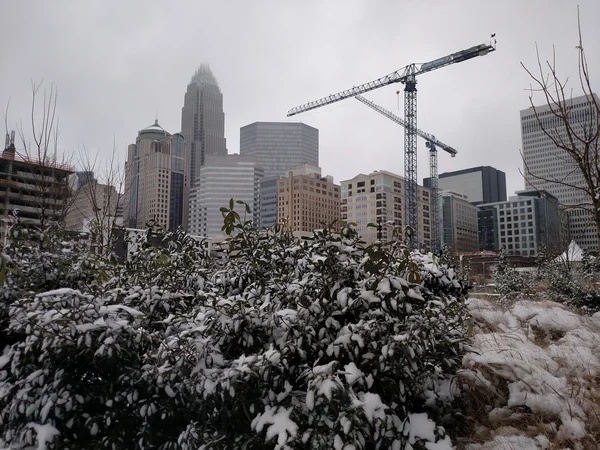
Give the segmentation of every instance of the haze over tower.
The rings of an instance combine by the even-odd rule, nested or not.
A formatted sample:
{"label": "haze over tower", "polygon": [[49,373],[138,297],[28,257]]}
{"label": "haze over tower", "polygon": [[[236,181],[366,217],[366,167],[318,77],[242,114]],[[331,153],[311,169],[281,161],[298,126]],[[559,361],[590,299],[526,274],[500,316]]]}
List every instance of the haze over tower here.
{"label": "haze over tower", "polygon": [[[195,185],[200,168],[204,163],[206,155],[223,155],[227,154],[224,124],[223,97],[217,82],[208,64],[203,63],[196,71],[187,87],[184,99],[184,104],[182,111],[181,131],[186,141],[186,160],[187,184],[185,204],[187,205],[189,200],[189,189]],[[187,207],[184,219],[184,227],[188,226]]]}

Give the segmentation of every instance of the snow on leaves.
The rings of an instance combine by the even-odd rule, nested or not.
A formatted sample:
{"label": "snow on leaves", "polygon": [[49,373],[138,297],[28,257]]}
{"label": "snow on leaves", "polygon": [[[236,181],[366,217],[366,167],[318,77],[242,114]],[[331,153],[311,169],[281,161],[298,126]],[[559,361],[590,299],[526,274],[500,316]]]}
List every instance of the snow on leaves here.
{"label": "snow on leaves", "polygon": [[[259,232],[241,223],[219,259],[205,260],[190,241],[173,240],[170,253],[142,244],[127,264],[100,262],[83,266],[77,280],[27,291],[23,280],[13,281],[9,288],[20,293],[10,306],[8,332],[17,339],[0,357],[0,437],[9,445],[35,445],[36,433],[28,424],[35,423],[55,429],[50,441],[63,448],[88,448],[99,443],[105,448],[209,449],[242,448],[303,448],[357,450],[376,447],[400,449],[420,443],[450,442],[435,421],[435,408],[426,412],[424,399],[431,397],[430,387],[449,377],[460,364],[465,336],[464,288],[453,273],[429,255],[409,254],[403,247],[361,249],[356,234],[346,229],[343,240],[322,231],[310,242],[299,242],[287,231]],[[105,276],[88,287],[78,281],[100,267]],[[414,434],[413,421],[428,433]]]}

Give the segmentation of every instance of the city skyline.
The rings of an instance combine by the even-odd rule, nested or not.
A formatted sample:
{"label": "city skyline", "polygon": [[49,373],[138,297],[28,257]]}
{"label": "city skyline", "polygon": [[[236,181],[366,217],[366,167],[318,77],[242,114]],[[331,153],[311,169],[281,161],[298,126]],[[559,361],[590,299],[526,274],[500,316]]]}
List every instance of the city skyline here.
{"label": "city skyline", "polygon": [[[177,14],[178,8],[157,7],[151,11],[132,2],[123,7],[119,19],[104,34],[105,18],[118,4],[108,2],[89,8],[66,2],[62,8],[48,8],[44,3],[28,10],[27,1],[0,5],[2,16],[16,18],[27,15],[29,27],[20,27],[17,20],[7,21],[6,35],[11,37],[10,45],[0,50],[0,59],[12,68],[0,73],[0,104],[4,108],[11,97],[7,127],[29,117],[30,97],[28,79],[52,81],[59,90],[58,105],[61,127],[61,148],[70,152],[85,147],[107,157],[115,144],[123,162],[131,130],[139,130],[158,109],[158,119],[169,130],[178,130],[182,95],[190,76],[203,61],[210,64],[224,94],[225,132],[231,154],[239,152],[239,128],[254,121],[284,121],[287,109],[386,74],[409,63],[430,60],[484,41],[497,32],[498,52],[419,79],[419,127],[458,149],[457,158],[440,155],[440,173],[481,165],[490,165],[507,173],[507,191],[511,194],[522,187],[520,145],[519,110],[528,107],[529,78],[518,62],[535,67],[535,43],[539,42],[542,59],[551,57],[552,44],[557,44],[557,58],[565,77],[576,79],[576,5],[554,4],[549,9],[544,1],[521,2],[511,1],[492,7],[473,2],[461,3],[461,7],[437,2],[427,5],[372,5],[357,1],[340,16],[336,7],[310,2],[286,7],[275,5],[268,11],[243,5],[238,8],[241,16],[261,18],[258,28],[252,20],[234,20],[234,35],[209,22],[202,30],[189,26],[195,14]],[[384,169],[403,174],[401,130],[357,104],[347,101],[294,118],[320,130],[321,167],[337,180],[346,179],[358,173]],[[592,1],[580,2],[584,41],[588,54],[598,53],[598,33],[591,18],[597,16],[599,5]],[[369,98],[387,108],[397,110],[396,86],[369,93]],[[181,17],[181,33],[171,36],[163,33],[158,21],[173,13]],[[310,17],[318,31],[299,37],[291,25]],[[428,176],[427,153],[420,142],[418,180]],[[170,53],[173,64],[153,65],[158,49]],[[90,29],[106,37],[86,47]],[[134,15],[146,25],[136,32],[129,27]],[[597,61],[589,61],[594,82],[600,75]],[[226,10],[215,7],[210,10],[215,17],[228,17]],[[414,36],[412,45],[388,45],[391,41],[406,42],[406,36]],[[417,17],[432,19],[431,27],[419,27]],[[531,21],[531,17],[544,9],[544,21]],[[26,64],[19,64],[19,55],[27,55]],[[428,29],[439,31],[433,38]],[[400,23],[390,20],[399,16]]]}

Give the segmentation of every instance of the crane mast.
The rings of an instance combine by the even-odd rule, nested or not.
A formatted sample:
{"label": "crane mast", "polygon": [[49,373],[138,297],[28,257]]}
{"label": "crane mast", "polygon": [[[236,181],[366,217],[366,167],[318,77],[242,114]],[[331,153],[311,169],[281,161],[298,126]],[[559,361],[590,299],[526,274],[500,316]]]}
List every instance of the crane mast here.
{"label": "crane mast", "polygon": [[435,143],[427,141],[425,146],[429,148],[430,164],[430,206],[431,238],[430,243],[431,251],[435,253],[440,250],[441,246],[440,235],[439,204],[438,173],[437,149]]}
{"label": "crane mast", "polygon": [[[430,170],[430,178],[431,182],[430,191],[430,212],[431,234],[431,251],[436,253],[440,248],[440,234],[439,211],[438,198],[439,200],[438,187],[438,172],[437,147],[441,148],[453,157],[457,154],[457,150],[439,141],[432,135],[415,128],[415,134],[426,140],[426,146],[429,150]],[[355,99],[400,125],[406,129],[408,125],[406,121],[380,106],[358,94]],[[405,196],[406,194],[406,186],[405,188]]]}
{"label": "crane mast", "polygon": [[414,63],[380,78],[372,81],[297,107],[290,109],[287,115],[291,116],[324,106],[380,88],[395,83],[404,83],[404,111],[406,124],[404,136],[404,162],[406,187],[405,192],[406,199],[405,204],[406,217],[408,225],[412,228],[413,232],[410,245],[414,249],[418,242],[417,199],[417,163],[416,152],[417,108],[417,76],[438,69],[479,56],[484,56],[496,49],[496,41],[494,38],[493,42],[485,43],[465,49],[425,63],[419,64]]}

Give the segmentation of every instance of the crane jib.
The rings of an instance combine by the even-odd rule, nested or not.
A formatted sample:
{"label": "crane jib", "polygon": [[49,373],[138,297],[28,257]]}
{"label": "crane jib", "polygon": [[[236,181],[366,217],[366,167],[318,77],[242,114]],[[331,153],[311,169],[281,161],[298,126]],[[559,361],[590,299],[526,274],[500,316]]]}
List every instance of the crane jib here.
{"label": "crane jib", "polygon": [[420,72],[430,71],[442,66],[467,60],[478,56],[482,56],[495,49],[487,44],[481,44],[465,50],[460,51],[444,57],[428,62],[422,64],[419,69]]}

